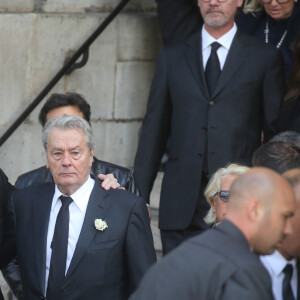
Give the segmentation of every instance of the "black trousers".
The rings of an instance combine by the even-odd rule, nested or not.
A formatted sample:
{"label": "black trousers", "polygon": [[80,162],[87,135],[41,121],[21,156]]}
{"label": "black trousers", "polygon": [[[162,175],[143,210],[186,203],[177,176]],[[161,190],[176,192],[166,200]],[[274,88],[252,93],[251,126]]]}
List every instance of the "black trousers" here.
{"label": "black trousers", "polygon": [[208,181],[208,177],[203,174],[197,207],[191,223],[187,229],[181,230],[160,230],[161,236],[163,256],[167,254],[178,246],[187,239],[206,231],[210,227],[203,220],[207,213],[210,207],[204,196],[204,191],[207,185]]}

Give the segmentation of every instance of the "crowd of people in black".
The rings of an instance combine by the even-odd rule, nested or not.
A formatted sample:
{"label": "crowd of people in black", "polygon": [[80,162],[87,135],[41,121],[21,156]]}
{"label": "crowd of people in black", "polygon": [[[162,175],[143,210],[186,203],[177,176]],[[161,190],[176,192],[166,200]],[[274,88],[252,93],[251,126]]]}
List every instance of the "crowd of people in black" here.
{"label": "crowd of people in black", "polygon": [[[17,299],[85,300],[102,299],[113,300],[130,299],[134,300],[259,299],[291,300],[300,298],[300,52],[300,7],[297,1],[287,0],[203,0],[156,0],[164,47],[159,53],[134,164],[134,171],[97,159],[94,155],[95,148],[94,134],[90,125],[90,104],[78,93],[52,94],[41,109],[39,120],[43,128],[42,139],[47,158],[47,165],[19,176],[14,187],[0,168],[0,268]],[[150,211],[150,194],[165,150],[169,156],[165,163],[160,202],[159,221],[164,258],[157,263],[149,221]]]}

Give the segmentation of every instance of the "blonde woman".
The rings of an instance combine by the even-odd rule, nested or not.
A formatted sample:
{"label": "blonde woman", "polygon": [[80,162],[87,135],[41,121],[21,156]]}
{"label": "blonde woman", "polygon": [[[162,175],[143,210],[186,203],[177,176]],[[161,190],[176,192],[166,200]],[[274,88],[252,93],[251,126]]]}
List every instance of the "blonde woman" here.
{"label": "blonde woman", "polygon": [[206,199],[211,206],[204,220],[208,225],[213,225],[217,223],[221,222],[226,214],[226,210],[229,198],[229,190],[232,183],[238,176],[246,172],[250,168],[242,165],[235,164],[231,164],[226,167],[218,169],[211,178],[204,192]]}

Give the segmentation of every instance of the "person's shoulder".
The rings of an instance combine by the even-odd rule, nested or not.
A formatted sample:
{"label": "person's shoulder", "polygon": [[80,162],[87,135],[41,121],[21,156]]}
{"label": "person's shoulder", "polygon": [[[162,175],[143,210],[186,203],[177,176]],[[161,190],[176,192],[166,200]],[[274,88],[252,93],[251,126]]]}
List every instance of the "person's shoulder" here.
{"label": "person's shoulder", "polygon": [[161,55],[167,55],[167,56],[174,53],[175,54],[179,54],[183,51],[188,47],[194,47],[196,44],[197,46],[200,44],[201,38],[201,28],[200,30],[189,37],[185,40],[180,42],[165,46],[160,50]]}
{"label": "person's shoulder", "polygon": [[129,169],[125,167],[108,162],[100,160],[95,157],[94,158],[92,165],[92,169],[94,173],[101,174],[99,173],[106,174],[113,173],[117,171],[123,174],[130,175],[132,174],[132,171]]}
{"label": "person's shoulder", "polygon": [[238,29],[236,36],[236,38],[245,48],[243,49],[248,50],[248,53],[253,55],[257,57],[258,59],[262,54],[262,56],[266,56],[278,54],[281,52],[271,44],[267,44],[263,41],[253,36],[243,32],[242,30]]}
{"label": "person's shoulder", "polygon": [[112,189],[106,190],[101,187],[101,181],[97,178],[93,180],[95,180],[95,184],[93,189],[94,193],[94,195],[96,195],[102,198],[107,198],[115,203],[117,203],[122,206],[132,206],[140,202],[146,205],[146,202],[141,197],[137,196],[126,190],[120,189]]}
{"label": "person's shoulder", "polygon": [[52,180],[52,176],[49,169],[45,166],[32,170],[19,176],[15,184],[16,188],[19,189],[23,189],[31,186],[38,185],[39,185],[46,182],[51,182]]}
{"label": "person's shoulder", "polygon": [[7,177],[1,168],[0,169],[0,181],[1,183],[5,183],[8,182],[8,178]]}
{"label": "person's shoulder", "polygon": [[41,193],[46,194],[44,193],[50,192],[54,192],[54,190],[55,186],[53,182],[46,182],[44,183],[40,183],[42,184],[28,186],[21,189],[15,189],[12,194],[12,195],[14,199],[18,199],[33,198],[32,196],[37,195]]}
{"label": "person's shoulder", "polygon": [[238,268],[240,267],[243,268],[249,265],[254,265],[261,264],[257,256],[251,252],[249,245],[244,235],[240,231],[237,227],[228,222],[222,222],[221,224],[214,228],[208,230],[202,234],[195,237],[189,240],[186,246],[188,248],[197,248],[206,249],[211,255],[219,258]]}

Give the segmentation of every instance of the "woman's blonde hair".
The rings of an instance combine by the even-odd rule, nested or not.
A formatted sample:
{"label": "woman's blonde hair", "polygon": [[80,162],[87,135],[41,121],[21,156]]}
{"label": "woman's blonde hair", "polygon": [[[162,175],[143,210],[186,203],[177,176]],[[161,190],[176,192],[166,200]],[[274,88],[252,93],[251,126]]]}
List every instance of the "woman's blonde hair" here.
{"label": "woman's blonde hair", "polygon": [[[221,185],[221,180],[225,177],[231,175],[237,175],[237,176],[242,174],[249,170],[249,167],[237,164],[232,163],[227,166],[228,167],[218,169],[213,175],[209,181],[204,193],[206,199],[209,204],[211,205],[211,202],[217,193],[220,189]],[[205,223],[209,224],[210,225],[215,223],[216,221],[216,215],[213,211],[211,206],[205,218],[204,219]]]}
{"label": "woman's blonde hair", "polygon": [[243,11],[245,14],[250,13],[255,13],[261,11],[263,8],[262,2],[259,0],[246,0],[243,9]]}

